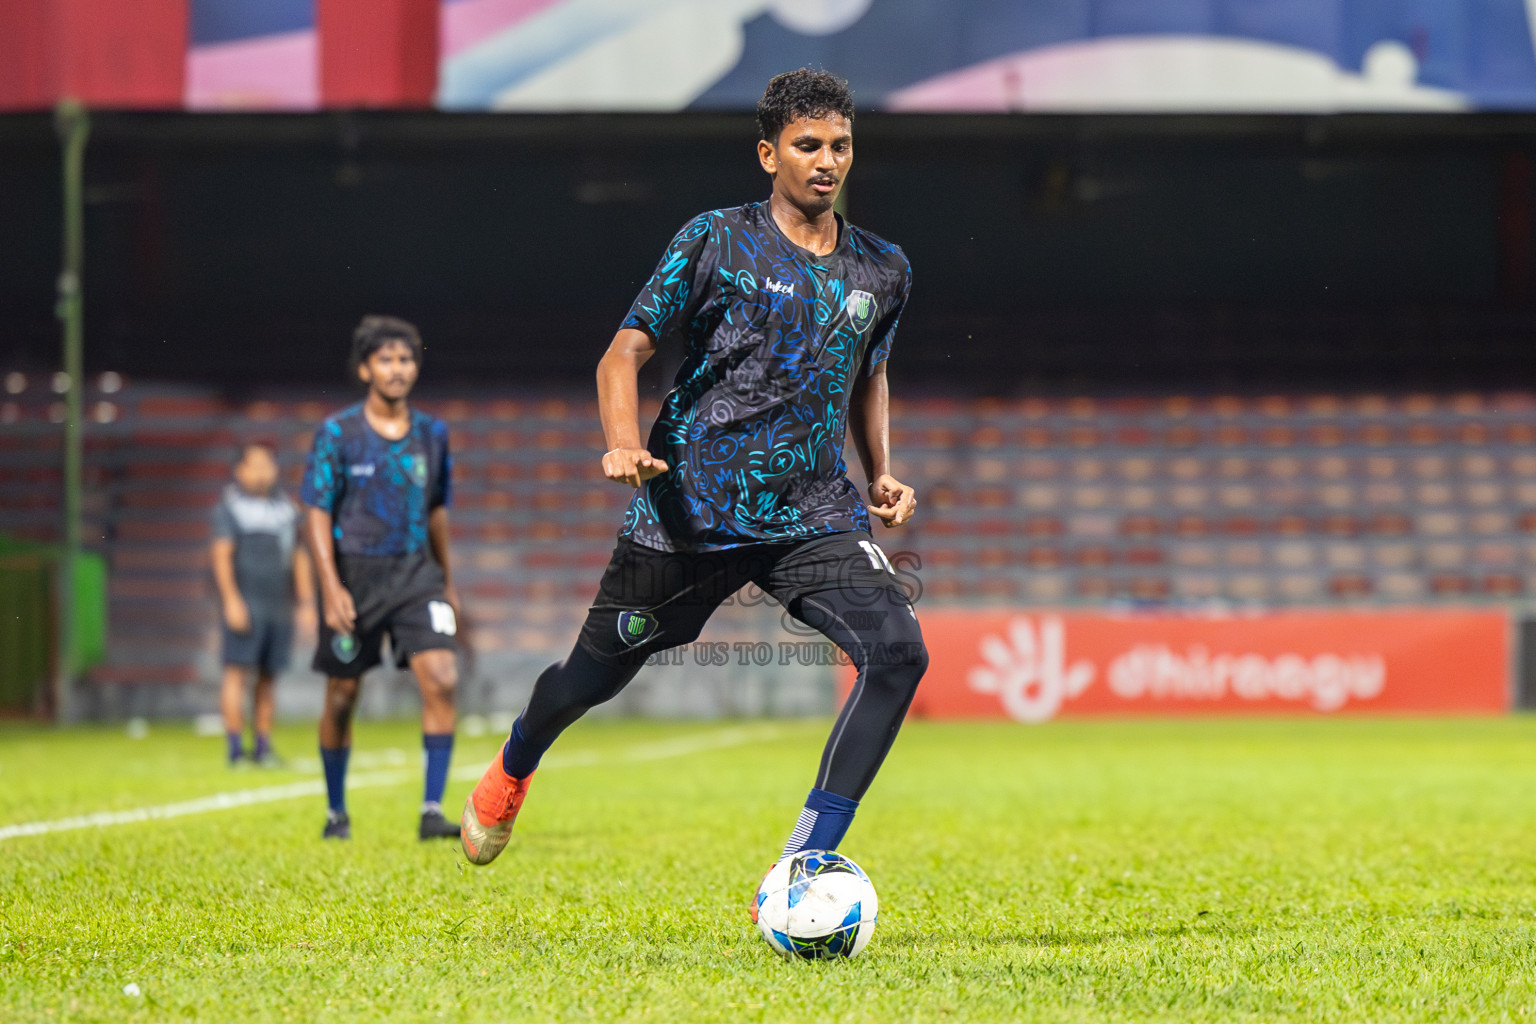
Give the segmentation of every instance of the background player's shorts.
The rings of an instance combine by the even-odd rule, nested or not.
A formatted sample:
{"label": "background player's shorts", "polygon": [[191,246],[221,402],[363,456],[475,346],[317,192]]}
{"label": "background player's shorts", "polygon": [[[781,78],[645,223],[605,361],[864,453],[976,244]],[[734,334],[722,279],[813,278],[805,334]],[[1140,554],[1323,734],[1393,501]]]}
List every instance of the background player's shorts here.
{"label": "background player's shorts", "polygon": [[353,634],[338,634],[324,624],[322,612],[312,669],[331,677],[355,678],[381,663],[383,638],[388,634],[397,667],[405,667],[412,656],[432,649],[456,650],[457,621],[444,593],[445,580],[441,567],[426,550],[402,556],[362,556],[336,555],[340,579],[351,594],[357,610],[357,622]]}
{"label": "background player's shorts", "polygon": [[716,551],[692,553],[662,552],[620,537],[580,635],[580,643],[598,660],[611,664],[638,664],[654,653],[695,640],[715,608],[746,584],[755,583],[797,617],[797,600],[830,589],[847,595],[851,603],[886,607],[894,594],[905,605],[909,598],[888,558],[866,531],[827,535],[787,544],[761,544]]}
{"label": "background player's shorts", "polygon": [[291,608],[264,609],[259,606],[249,606],[250,629],[242,633],[232,632],[227,625],[222,627],[222,660],[225,665],[253,667],[268,675],[277,675],[288,667],[293,639],[293,612]]}

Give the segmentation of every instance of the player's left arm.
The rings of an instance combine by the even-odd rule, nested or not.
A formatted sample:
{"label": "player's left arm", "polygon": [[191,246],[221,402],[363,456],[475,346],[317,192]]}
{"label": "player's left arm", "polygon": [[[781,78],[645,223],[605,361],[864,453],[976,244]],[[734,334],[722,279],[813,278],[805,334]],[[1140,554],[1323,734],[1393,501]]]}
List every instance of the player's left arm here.
{"label": "player's left arm", "polygon": [[897,480],[890,472],[889,417],[889,390],[885,362],[881,361],[856,380],[851,397],[849,431],[869,483],[870,512],[888,528],[903,526],[914,515],[917,502],[915,489]]}
{"label": "player's left arm", "polygon": [[460,614],[460,602],[453,580],[450,552],[450,529],[448,507],[444,504],[431,509],[428,520],[428,537],[432,553],[441,566],[444,574],[444,597],[454,610],[456,615]]}
{"label": "player's left arm", "polygon": [[460,600],[454,585],[450,549],[451,532],[448,508],[451,503],[452,485],[452,460],[446,426],[438,422],[434,434],[434,442],[441,446],[437,461],[439,467],[429,499],[428,540],[433,555],[441,566],[444,577],[444,596],[457,617],[462,614]]}
{"label": "player's left arm", "polygon": [[317,627],[318,617],[316,606],[315,573],[307,547],[302,544],[296,544],[292,560],[293,582],[297,620],[303,634],[308,635],[314,632]]}

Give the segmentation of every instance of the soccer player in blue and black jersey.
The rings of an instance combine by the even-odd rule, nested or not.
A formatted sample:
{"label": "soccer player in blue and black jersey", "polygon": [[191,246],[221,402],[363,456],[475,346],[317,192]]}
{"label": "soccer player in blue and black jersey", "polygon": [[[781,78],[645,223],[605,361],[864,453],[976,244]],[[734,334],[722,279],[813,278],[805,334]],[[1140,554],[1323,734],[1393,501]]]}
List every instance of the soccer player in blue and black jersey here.
{"label": "soccer player in blue and black jersey", "polygon": [[[835,723],[808,799],[783,853],[836,848],[892,744],[927,665],[927,651],[907,594],[870,534],[871,515],[890,528],[907,523],[916,509],[915,491],[890,475],[886,363],[910,286],[910,264],[899,247],[845,222],[833,207],[852,163],[852,103],[846,83],[826,73],[801,70],[773,78],[758,107],[760,164],[773,180],[770,200],[701,214],[682,227],[634,304],[598,367],[599,405],[608,447],[601,464],[608,479],[637,488],[596,599],[570,656],[542,672],[508,740],[467,801],[461,822],[463,847],[471,862],[487,864],[504,848],[540,758],[567,725],[626,686],[650,654],[694,640],[716,606],[751,581],[772,595],[796,618],[820,631],[852,658],[859,676]],[[680,346],[684,361],[646,442],[638,426],[637,372],[660,345]],[[851,435],[867,480],[867,501],[845,475],[844,438]]]}
{"label": "soccer player in blue and black jersey", "polygon": [[451,580],[448,510],[451,494],[451,461],[446,424],[406,404],[418,375],[423,346],[415,326],[393,317],[368,316],[354,332],[351,365],[368,392],[365,400],[327,419],[316,431],[300,494],[306,509],[304,531],[319,577],[322,615],[313,669],[328,676],[319,739],[329,805],[324,838],[350,839],[350,821],[345,802],[345,779],[352,738],[352,719],[363,673],[381,663],[382,640],[387,633],[397,666],[410,666],[421,688],[426,780],[419,825],[420,839],[457,837],[460,829],[441,813],[455,729],[457,599]]}

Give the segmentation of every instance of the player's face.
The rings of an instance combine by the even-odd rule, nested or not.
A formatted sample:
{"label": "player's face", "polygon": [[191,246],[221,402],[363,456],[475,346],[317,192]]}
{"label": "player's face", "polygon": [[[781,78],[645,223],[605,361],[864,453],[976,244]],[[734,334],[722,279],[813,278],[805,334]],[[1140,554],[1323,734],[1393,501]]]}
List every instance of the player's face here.
{"label": "player's face", "polygon": [[387,400],[395,401],[404,400],[417,380],[418,364],[409,345],[403,342],[393,341],[387,343],[370,355],[358,370],[360,379],[376,393]]}
{"label": "player's face", "polygon": [[238,485],[249,494],[260,495],[269,493],[276,483],[277,477],[277,467],[272,454],[267,448],[260,446],[252,446],[246,450],[240,461],[236,465],[234,473]]}
{"label": "player's face", "polygon": [[847,118],[834,114],[819,118],[800,118],[785,127],[776,142],[760,141],[759,147],[760,160],[765,171],[774,177],[774,190],[801,209],[812,212],[821,212],[831,208],[842,188],[853,159],[851,124]]}

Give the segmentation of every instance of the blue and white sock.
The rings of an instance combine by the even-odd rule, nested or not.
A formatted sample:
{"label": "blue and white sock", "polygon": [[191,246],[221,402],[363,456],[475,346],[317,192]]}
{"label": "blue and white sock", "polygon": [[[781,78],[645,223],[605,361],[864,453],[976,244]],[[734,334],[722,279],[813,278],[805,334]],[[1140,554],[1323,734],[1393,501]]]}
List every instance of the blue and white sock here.
{"label": "blue and white sock", "polygon": [[450,732],[438,734],[423,734],[424,762],[424,805],[429,809],[440,810],[448,776],[454,739],[454,734]]}
{"label": "blue and white sock", "polygon": [[346,814],[345,793],[345,782],[350,752],[350,746],[338,748],[320,748],[320,755],[324,771],[329,809],[334,815],[342,815]]}
{"label": "blue and white sock", "polygon": [[859,802],[823,790],[812,788],[804,807],[784,849],[781,859],[807,849],[834,850],[840,844],[852,822]]}

